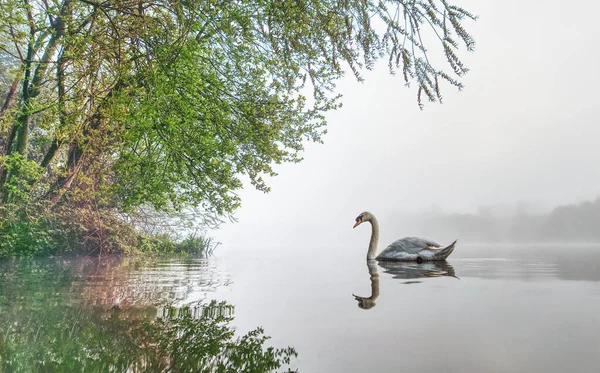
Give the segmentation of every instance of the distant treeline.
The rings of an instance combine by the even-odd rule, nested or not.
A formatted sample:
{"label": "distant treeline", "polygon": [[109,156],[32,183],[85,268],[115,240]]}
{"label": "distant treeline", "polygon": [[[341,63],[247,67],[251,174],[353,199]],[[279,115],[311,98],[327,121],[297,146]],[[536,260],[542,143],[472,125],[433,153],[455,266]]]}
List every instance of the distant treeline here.
{"label": "distant treeline", "polygon": [[600,197],[592,201],[588,201],[577,204],[556,207],[548,213],[533,213],[521,211],[506,215],[494,214],[491,209],[481,208],[477,213],[425,214],[416,219],[419,226],[414,228],[421,234],[433,234],[437,237],[459,237],[462,241],[486,242],[600,242]]}

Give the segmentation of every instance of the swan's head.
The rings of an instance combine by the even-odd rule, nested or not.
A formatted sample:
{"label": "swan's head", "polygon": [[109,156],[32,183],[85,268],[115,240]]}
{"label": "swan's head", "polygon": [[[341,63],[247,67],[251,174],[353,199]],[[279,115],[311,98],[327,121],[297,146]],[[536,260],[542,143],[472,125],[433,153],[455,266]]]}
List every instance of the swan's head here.
{"label": "swan's head", "polygon": [[374,300],[373,297],[367,297],[369,298],[358,296],[353,294],[358,303],[358,307],[365,310],[368,310],[376,306],[375,298]]}
{"label": "swan's head", "polygon": [[354,224],[353,228],[357,227],[359,225],[364,222],[369,222],[373,219],[373,215],[369,212],[365,211],[358,215],[355,220],[355,224]]}

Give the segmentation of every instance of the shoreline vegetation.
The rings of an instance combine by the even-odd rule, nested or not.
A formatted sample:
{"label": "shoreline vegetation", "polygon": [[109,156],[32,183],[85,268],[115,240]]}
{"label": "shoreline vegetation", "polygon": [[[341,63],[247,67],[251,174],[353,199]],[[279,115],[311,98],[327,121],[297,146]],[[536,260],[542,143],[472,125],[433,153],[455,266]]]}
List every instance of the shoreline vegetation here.
{"label": "shoreline vegetation", "polygon": [[[103,256],[116,254],[129,255],[150,255],[165,254],[169,255],[188,254],[211,254],[219,244],[199,228],[190,223],[183,226],[178,221],[163,221],[161,226],[157,221],[145,221],[145,224],[150,224],[154,229],[150,231],[130,216],[126,219],[117,215],[98,212],[91,218],[96,219],[96,231],[90,232],[83,220],[87,212],[70,209],[62,209],[50,211],[41,205],[30,206],[25,210],[13,205],[0,205],[0,259],[15,257],[31,257],[76,254]],[[203,226],[215,227],[218,223],[211,219],[210,225],[205,219],[200,221]],[[194,232],[183,236],[176,232],[179,230]]]}
{"label": "shoreline vegetation", "polygon": [[[238,192],[244,185],[243,180],[262,192],[270,191],[265,179],[276,175],[274,164],[301,162],[305,142],[321,142],[327,126],[326,114],[342,106],[335,82],[350,72],[359,80],[380,61],[387,62],[389,73],[397,73],[416,95],[414,105],[441,102],[443,89],[463,89],[463,79],[468,70],[461,56],[474,50],[475,42],[465,28],[478,18],[465,9],[441,0],[422,2],[394,1],[385,5],[369,1],[241,1],[231,2],[154,0],[102,1],[55,1],[3,0],[0,4],[0,176],[0,257],[45,255],[71,251],[94,254],[196,251],[210,248],[211,241],[200,234],[186,239],[171,235],[171,228],[153,230],[184,211],[199,209],[201,233],[211,226],[202,225],[202,216],[221,217],[232,215],[241,204]],[[433,48],[426,47],[421,40],[429,40]]]}
{"label": "shoreline vegetation", "polygon": [[88,232],[84,226],[72,222],[73,212],[69,211],[64,212],[68,217],[42,210],[34,210],[27,213],[7,209],[7,206],[0,206],[0,259],[15,257],[49,256],[65,254],[78,254],[104,256],[115,254],[131,255],[140,254],[148,255],[165,254],[171,255],[186,254],[211,254],[219,244],[204,233],[190,233],[185,236],[181,237],[172,233],[148,233],[136,228],[133,224],[112,217],[102,222],[102,229],[95,232]]}

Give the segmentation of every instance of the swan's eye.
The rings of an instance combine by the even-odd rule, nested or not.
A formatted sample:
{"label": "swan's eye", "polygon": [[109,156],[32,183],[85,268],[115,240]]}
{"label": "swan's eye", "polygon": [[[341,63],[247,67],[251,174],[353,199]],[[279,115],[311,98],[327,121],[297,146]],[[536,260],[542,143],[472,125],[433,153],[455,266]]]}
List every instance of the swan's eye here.
{"label": "swan's eye", "polygon": [[360,215],[354,220],[359,221],[359,220],[362,221],[363,217],[363,215]]}

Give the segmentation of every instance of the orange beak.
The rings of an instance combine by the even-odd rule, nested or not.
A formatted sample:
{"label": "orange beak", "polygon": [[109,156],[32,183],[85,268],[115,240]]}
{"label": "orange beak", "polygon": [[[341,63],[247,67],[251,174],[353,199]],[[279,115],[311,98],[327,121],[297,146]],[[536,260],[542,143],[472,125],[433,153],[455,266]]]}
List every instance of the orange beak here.
{"label": "orange beak", "polygon": [[361,224],[362,222],[362,220],[358,219],[360,220],[357,220],[353,227],[354,228]]}

